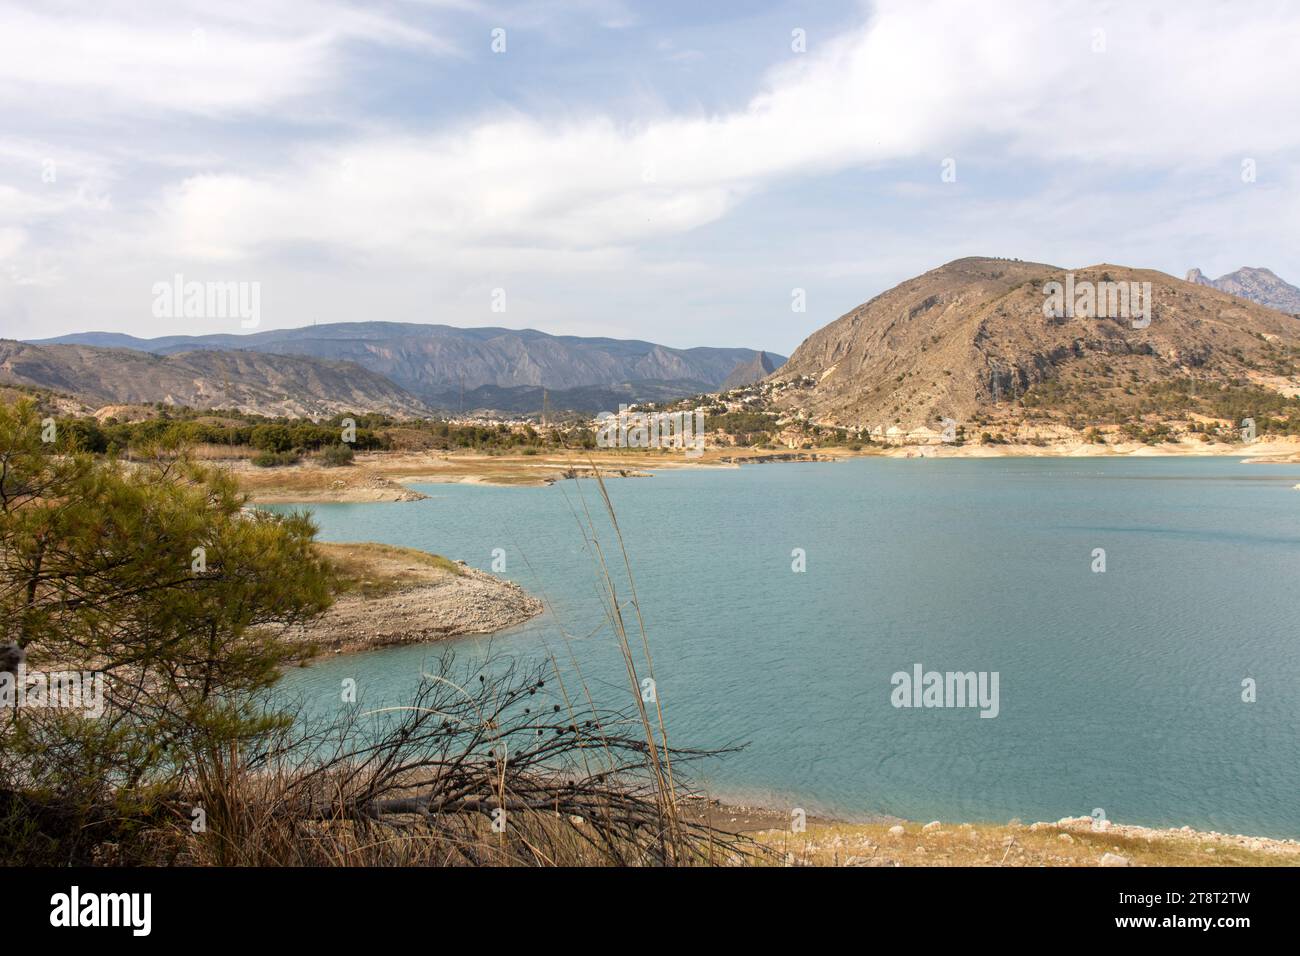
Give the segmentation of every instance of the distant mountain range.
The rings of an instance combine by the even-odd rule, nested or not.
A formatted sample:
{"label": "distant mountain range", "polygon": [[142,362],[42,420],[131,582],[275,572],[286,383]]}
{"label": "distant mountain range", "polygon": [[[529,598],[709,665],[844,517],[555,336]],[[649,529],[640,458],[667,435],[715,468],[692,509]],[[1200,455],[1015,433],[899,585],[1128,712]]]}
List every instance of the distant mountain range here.
{"label": "distant mountain range", "polygon": [[1266,268],[1244,267],[1212,281],[1195,267],[1188,272],[1186,281],[1211,287],[1293,315],[1300,315],[1300,289],[1288,283]]}
{"label": "distant mountain range", "polygon": [[[718,389],[738,369],[751,366],[761,353],[750,349],[677,349],[631,339],[556,336],[531,329],[458,329],[451,326],[404,323],[337,323],[246,334],[138,338],[110,332],[86,332],[35,341],[32,345],[84,345],[149,352],[160,355],[212,350],[253,351],[271,355],[299,355],[336,362],[352,362],[387,378],[421,401],[459,412],[461,391],[465,393],[465,411],[493,407],[514,412],[541,411],[541,389],[548,389],[556,407],[595,412],[607,407],[607,398],[623,395],[623,401],[659,401]],[[767,361],[778,367],[785,357],[773,354]],[[613,391],[590,393],[592,386]]]}
{"label": "distant mountain range", "polygon": [[[756,369],[778,368],[785,358],[745,348],[671,348],[644,341],[550,335],[539,331],[379,322],[329,324],[240,335],[172,336],[148,339],[106,332],[79,333],[26,343],[28,348],[74,347],[99,350],[93,363],[85,359],[92,353],[54,352],[38,360],[38,353],[9,351],[8,380],[121,402],[144,401],[208,402],[220,406],[224,402],[217,366],[240,369],[232,384],[238,386],[240,407],[267,414],[312,414],[337,402],[350,402],[349,410],[381,410],[396,414],[427,414],[430,408],[469,413],[536,414],[546,404],[555,412],[570,410],[586,414],[615,409],[620,402],[661,401],[716,390],[737,374],[752,379]],[[175,358],[176,362],[151,364],[114,356],[112,351]],[[366,371],[368,376],[353,375],[350,389],[336,378],[351,366]],[[194,385],[184,386],[183,376],[193,375]],[[296,359],[284,364],[272,357]],[[328,392],[339,381],[338,394]]]}
{"label": "distant mountain range", "polygon": [[[935,427],[944,416],[965,424],[993,414],[1020,418],[1036,408],[1057,408],[1081,424],[1142,414],[1145,402],[1178,402],[1179,383],[1193,383],[1207,392],[1245,384],[1287,395],[1300,388],[1300,371],[1293,358],[1300,350],[1300,322],[1276,310],[1221,291],[1154,271],[1104,264],[1074,270],[1017,260],[969,258],[951,262],[888,290],[810,335],[769,381],[796,384],[779,391],[778,405],[807,413],[815,421],[852,427]],[[1069,274],[1071,286],[1101,288],[1102,283],[1150,283],[1150,322],[1136,328],[1131,317],[1047,317],[1044,308],[1048,283],[1065,281]]]}
{"label": "distant mountain range", "polygon": [[41,346],[0,339],[0,383],[31,386],[71,395],[91,406],[166,403],[197,408],[229,408],[262,415],[321,418],[341,413],[373,410],[407,418],[431,414],[429,406],[382,376],[352,363],[242,351],[198,351],[164,356],[134,350],[69,344]]}

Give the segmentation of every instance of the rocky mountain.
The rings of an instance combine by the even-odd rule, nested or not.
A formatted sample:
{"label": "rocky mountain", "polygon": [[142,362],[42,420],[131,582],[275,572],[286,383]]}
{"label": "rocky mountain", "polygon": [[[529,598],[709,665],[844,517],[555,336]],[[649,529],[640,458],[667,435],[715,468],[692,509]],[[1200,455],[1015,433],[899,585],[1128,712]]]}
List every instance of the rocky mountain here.
{"label": "rocky mountain", "polygon": [[329,324],[240,335],[175,336],[145,340],[112,333],[78,333],[32,344],[73,344],[127,348],[164,355],[210,349],[238,349],[266,354],[307,356],[334,361],[349,361],[384,376],[421,399],[443,401],[448,394],[490,386],[498,388],[531,387],[560,390],[651,381],[670,385],[677,396],[718,388],[738,366],[755,361],[759,353],[747,348],[705,348],[675,349],[643,341],[551,335],[537,331],[381,322]]}
{"label": "rocky mountain", "polygon": [[1288,283],[1266,268],[1244,267],[1212,281],[1196,268],[1189,270],[1187,277],[1188,282],[1212,287],[1228,293],[1292,315],[1300,315],[1300,289]]}
{"label": "rocky mountain", "polygon": [[[945,416],[961,422],[1000,411],[1023,415],[1031,404],[1067,409],[1076,420],[1142,410],[1142,402],[1171,384],[1203,389],[1248,386],[1294,395],[1300,387],[1300,323],[1277,311],[1212,288],[1151,271],[1106,264],[1071,270],[1046,264],[987,258],[960,259],[904,282],[830,323],[806,339],[769,381],[795,386],[774,391],[777,403],[806,413],[815,421],[852,427],[933,427]],[[1117,314],[1119,284],[1136,283],[1139,296],[1149,283],[1149,317]],[[1073,315],[1057,314],[1062,299],[1048,283],[1060,283],[1075,296]],[[1105,318],[1087,317],[1085,289],[1103,298]]]}
{"label": "rocky mountain", "polygon": [[774,372],[781,363],[773,361],[766,352],[760,351],[751,361],[739,363],[722,384],[722,391],[738,388],[760,381]]}
{"label": "rocky mountain", "polygon": [[353,363],[242,351],[205,350],[161,355],[125,348],[107,348],[82,345],[35,345],[0,339],[0,384],[35,386],[71,395],[90,405],[165,403],[201,408],[229,408],[257,414],[316,418],[347,412],[381,411],[396,416],[421,416],[431,411],[423,402],[385,378]]}
{"label": "rocky mountain", "polygon": [[667,402],[687,396],[702,394],[713,390],[708,384],[683,380],[668,382],[631,382],[618,385],[599,385],[557,390],[544,389],[539,386],[518,386],[509,388],[483,386],[461,393],[455,388],[433,393],[430,398],[434,405],[451,413],[479,416],[502,417],[521,417],[548,414],[551,420],[557,420],[569,413],[588,418],[605,411],[616,412],[621,405],[642,402]]}

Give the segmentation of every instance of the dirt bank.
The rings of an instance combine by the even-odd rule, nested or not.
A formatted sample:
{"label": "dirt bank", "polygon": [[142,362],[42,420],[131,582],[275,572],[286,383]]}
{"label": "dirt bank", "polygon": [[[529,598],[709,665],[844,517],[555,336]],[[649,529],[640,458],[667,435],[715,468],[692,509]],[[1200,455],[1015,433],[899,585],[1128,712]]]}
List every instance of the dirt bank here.
{"label": "dirt bank", "polygon": [[425,643],[461,635],[490,633],[521,624],[541,612],[543,604],[514,583],[427,552],[372,543],[350,544],[325,543],[317,546],[339,573],[340,583],[334,606],[312,624],[295,630],[289,637],[314,645],[325,653],[345,653],[411,643]]}

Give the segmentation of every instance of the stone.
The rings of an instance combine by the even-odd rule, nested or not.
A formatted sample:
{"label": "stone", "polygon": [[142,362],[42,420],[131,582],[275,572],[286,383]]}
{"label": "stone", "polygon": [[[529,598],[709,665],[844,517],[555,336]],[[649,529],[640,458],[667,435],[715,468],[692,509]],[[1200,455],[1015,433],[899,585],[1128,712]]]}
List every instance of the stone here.
{"label": "stone", "polygon": [[1099,865],[1103,867],[1127,867],[1132,865],[1128,858],[1121,855],[1107,852],[1101,858]]}
{"label": "stone", "polygon": [[900,825],[895,825],[890,827],[889,834],[896,837],[905,835],[905,828]]}

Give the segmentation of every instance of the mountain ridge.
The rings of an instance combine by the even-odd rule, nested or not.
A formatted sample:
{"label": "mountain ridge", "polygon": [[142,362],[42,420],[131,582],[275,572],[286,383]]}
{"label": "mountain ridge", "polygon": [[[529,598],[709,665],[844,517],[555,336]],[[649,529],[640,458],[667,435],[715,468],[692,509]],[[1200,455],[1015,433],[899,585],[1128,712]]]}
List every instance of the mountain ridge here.
{"label": "mountain ridge", "polygon": [[743,362],[737,366],[721,385],[722,391],[742,387],[760,381],[774,372],[780,363],[774,362],[766,351],[761,351],[749,362]]}
{"label": "mountain ridge", "polygon": [[336,361],[350,361],[379,374],[426,402],[451,390],[526,386],[558,390],[601,386],[621,386],[631,382],[680,382],[683,396],[702,385],[717,389],[735,369],[759,355],[754,349],[699,347],[679,350],[642,340],[626,340],[600,337],[558,336],[532,329],[515,330],[498,327],[463,328],[434,324],[354,321],[235,335],[171,336],[143,339],[118,333],[87,332],[29,341],[38,346],[71,344],[123,348],[159,354],[216,349],[305,356]]}
{"label": "mountain ridge", "polygon": [[95,405],[164,403],[199,408],[223,408],[270,416],[321,418],[347,412],[382,412],[401,418],[419,417],[433,413],[429,406],[384,377],[352,363],[242,351],[203,350],[162,355],[129,349],[70,344],[39,345],[0,339],[0,383],[51,389]]}
{"label": "mountain ridge", "polygon": [[1188,271],[1186,281],[1211,287],[1292,315],[1300,316],[1300,289],[1282,279],[1269,269],[1260,267],[1244,267],[1211,281],[1198,267]]}

